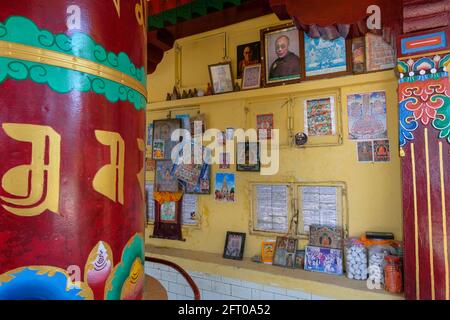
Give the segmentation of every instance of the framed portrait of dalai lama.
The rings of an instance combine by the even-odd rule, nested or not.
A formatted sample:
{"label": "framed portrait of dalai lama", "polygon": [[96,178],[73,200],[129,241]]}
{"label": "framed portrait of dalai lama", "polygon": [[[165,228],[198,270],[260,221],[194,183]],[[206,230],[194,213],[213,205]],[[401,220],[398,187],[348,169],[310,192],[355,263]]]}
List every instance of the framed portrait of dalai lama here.
{"label": "framed portrait of dalai lama", "polygon": [[282,84],[294,83],[300,81],[303,77],[303,61],[302,57],[303,53],[303,35],[296,27],[293,23],[282,25],[261,30],[262,56],[264,80],[265,86],[270,86]]}

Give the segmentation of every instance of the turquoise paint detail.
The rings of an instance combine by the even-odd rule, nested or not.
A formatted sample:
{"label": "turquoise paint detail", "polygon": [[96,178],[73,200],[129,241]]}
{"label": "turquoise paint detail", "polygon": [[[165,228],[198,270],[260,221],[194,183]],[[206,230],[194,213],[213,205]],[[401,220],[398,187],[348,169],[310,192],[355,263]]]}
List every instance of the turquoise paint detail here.
{"label": "turquoise paint detail", "polygon": [[138,110],[146,108],[146,98],[138,92],[124,85],[102,78],[77,71],[67,69],[48,65],[25,61],[0,57],[0,84],[8,78],[16,80],[24,80],[29,79],[37,83],[46,85],[56,92],[63,94],[69,93],[73,90],[83,92],[88,92],[92,91],[105,96],[107,100],[113,103],[120,101],[129,101]]}
{"label": "turquoise paint detail", "polygon": [[44,49],[66,54],[85,59],[93,62],[102,64],[106,66],[124,73],[134,78],[146,87],[146,73],[144,67],[138,68],[131,62],[129,56],[123,52],[116,54],[112,52],[107,52],[104,47],[95,42],[89,35],[78,31],[71,36],[62,33],[58,34],[54,34],[44,29],[39,29],[34,22],[24,17],[18,16],[10,16],[4,23],[0,23],[0,40],[12,42]]}
{"label": "turquoise paint detail", "polygon": [[446,139],[450,144],[450,97],[443,95],[435,95],[430,99],[434,104],[438,100],[442,100],[443,104],[437,111],[437,117],[433,121],[432,125],[440,131],[439,138]]}
{"label": "turquoise paint detail", "polygon": [[116,267],[111,277],[111,286],[105,295],[105,300],[120,300],[123,285],[130,273],[132,265],[136,258],[140,258],[143,267],[145,264],[144,245],[144,241],[142,237],[136,234],[129,243],[123,250],[121,262]]}
{"label": "turquoise paint detail", "polygon": [[43,274],[39,274],[39,270],[30,269],[29,267],[10,274],[12,278],[9,282],[0,282],[0,300],[85,300],[85,297],[79,296],[81,289],[74,286],[66,290],[68,278],[64,273],[58,271],[53,276],[47,273]]}

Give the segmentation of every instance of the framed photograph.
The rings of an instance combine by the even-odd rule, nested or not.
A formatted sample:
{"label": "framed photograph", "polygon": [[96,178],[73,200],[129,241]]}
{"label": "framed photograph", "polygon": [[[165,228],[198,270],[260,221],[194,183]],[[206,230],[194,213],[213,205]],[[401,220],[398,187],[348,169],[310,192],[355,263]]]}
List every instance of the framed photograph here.
{"label": "framed photograph", "polygon": [[223,257],[227,259],[239,260],[243,260],[243,255],[245,243],[245,239],[246,235],[245,233],[232,232],[228,231],[226,235],[225,245],[224,250]]}
{"label": "framed photograph", "polygon": [[261,64],[255,64],[257,65],[246,66],[243,71],[242,90],[244,90],[260,88],[261,84],[261,70],[262,66]]}
{"label": "framed photograph", "polygon": [[396,65],[395,55],[392,47],[384,41],[383,36],[374,34],[370,33],[367,33],[365,38],[366,60],[366,72],[376,71],[394,68]]}
{"label": "framed photograph", "polygon": [[248,66],[260,63],[261,59],[260,55],[261,53],[261,46],[259,41],[256,42],[244,44],[237,46],[237,63],[236,67],[237,73],[237,79],[241,79],[244,72],[244,68]]}
{"label": "framed photograph", "polygon": [[310,38],[305,32],[304,35],[305,73],[307,78],[316,77],[321,77],[327,75],[333,74],[333,76],[348,73],[350,63],[350,51],[347,46],[347,41],[341,37],[334,40],[325,40],[321,38]]}
{"label": "framed photograph", "polygon": [[153,159],[158,160],[171,160],[171,154],[172,150],[179,142],[177,141],[172,141],[171,138],[172,134],[175,130],[180,129],[182,124],[180,119],[164,119],[162,120],[155,120],[153,123]]}
{"label": "framed photograph", "polygon": [[352,94],[347,96],[348,119],[349,137],[350,140],[379,140],[388,138],[386,112],[386,91],[377,91],[368,93]]}
{"label": "framed photograph", "polygon": [[295,259],[294,268],[299,269],[304,269],[304,268],[305,250],[297,250],[295,255]]}
{"label": "framed photograph", "polygon": [[304,104],[304,130],[309,137],[318,136],[328,136],[335,135],[336,133],[335,106],[334,97],[325,97],[323,98],[313,99],[309,99],[305,100]]}
{"label": "framed photograph", "polygon": [[145,184],[146,204],[146,224],[153,223],[155,219],[155,201],[153,197],[154,182],[150,182]]}
{"label": "framed photograph", "polygon": [[361,73],[365,72],[365,37],[361,37],[357,38],[352,39],[352,68],[354,73]]}
{"label": "framed photograph", "polygon": [[191,135],[192,137],[196,137],[205,133],[206,129],[206,124],[205,115],[203,114],[198,114],[195,116],[190,118],[190,127]]}
{"label": "framed photograph", "polygon": [[338,249],[342,248],[343,242],[343,231],[341,227],[337,226],[312,224],[309,229],[310,229],[309,244],[312,246],[316,246],[334,248]]}
{"label": "framed photograph", "polygon": [[172,175],[173,164],[171,160],[157,160],[155,170],[155,192],[175,192],[179,191],[178,179]]}
{"label": "framed photograph", "polygon": [[295,266],[295,256],[297,249],[297,239],[293,238],[285,237],[277,237],[276,242],[274,255],[273,260],[273,265],[276,265],[285,267],[294,268]]}
{"label": "framed photograph", "polygon": [[231,67],[231,62],[223,63],[209,65],[209,70],[210,78],[212,85],[213,94],[220,94],[234,91],[234,85]]}
{"label": "framed photograph", "polygon": [[216,172],[215,189],[215,200],[223,202],[235,202],[235,174],[228,173],[224,173]]}
{"label": "framed photograph", "polygon": [[342,250],[330,248],[317,247],[313,246],[305,246],[305,254],[304,269],[310,271],[339,275],[343,275],[343,254]]}
{"label": "framed photograph", "polygon": [[372,162],[374,161],[373,152],[373,141],[358,141],[357,144],[357,152],[358,162]]}
{"label": "framed photograph", "polygon": [[304,45],[303,44],[303,36],[292,22],[290,23],[261,30],[261,41],[262,45],[261,58],[263,62],[263,77],[265,86],[269,86],[299,82],[302,77],[302,58]]}
{"label": "framed photograph", "polygon": [[256,116],[258,135],[259,139],[264,140],[271,140],[272,131],[274,128],[274,118],[273,114],[261,114]]}
{"label": "framed photograph", "polygon": [[374,140],[373,143],[374,158],[374,162],[389,162],[390,160],[390,153],[389,140]]}
{"label": "framed photograph", "polygon": [[260,172],[259,142],[248,142],[242,143],[237,143],[236,151],[238,156],[236,157],[237,161],[236,170],[239,171]]}

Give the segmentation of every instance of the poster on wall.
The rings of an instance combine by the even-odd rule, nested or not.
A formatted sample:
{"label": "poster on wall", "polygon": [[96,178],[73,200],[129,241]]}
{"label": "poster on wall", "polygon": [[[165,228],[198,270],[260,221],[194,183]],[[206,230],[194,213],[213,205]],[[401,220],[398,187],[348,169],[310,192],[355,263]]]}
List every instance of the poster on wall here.
{"label": "poster on wall", "polygon": [[238,142],[236,148],[237,158],[236,156],[237,161],[236,170],[238,171],[259,172],[260,170],[259,142]]}
{"label": "poster on wall", "polygon": [[173,164],[171,160],[156,160],[155,177],[155,192],[176,192],[179,190],[177,178],[171,174]]}
{"label": "poster on wall", "polygon": [[374,161],[373,154],[373,142],[371,141],[358,141],[357,144],[357,152],[358,162],[372,162]]}
{"label": "poster on wall", "polygon": [[184,194],[182,200],[182,224],[185,225],[196,225],[198,222],[197,218],[198,202],[198,196],[193,194]]}
{"label": "poster on wall", "polygon": [[222,173],[216,172],[215,189],[215,200],[223,202],[235,202],[235,174],[226,173]]}
{"label": "poster on wall", "polygon": [[258,135],[259,139],[266,140],[270,140],[271,138],[272,131],[274,128],[274,123],[273,114],[260,114],[262,115],[257,115],[257,125]]}
{"label": "poster on wall", "polygon": [[356,94],[347,95],[348,120],[349,138],[351,140],[370,140],[387,139],[386,101],[386,95],[385,91],[380,91],[378,92]]}
{"label": "poster on wall", "polygon": [[183,184],[185,193],[190,194],[197,194],[202,195],[211,193],[210,180],[211,182],[211,166],[205,163],[202,167],[199,177],[198,183],[195,186]]}
{"label": "poster on wall", "polygon": [[376,162],[389,162],[390,160],[390,151],[389,140],[376,140],[373,142],[374,160]]}
{"label": "poster on wall", "polygon": [[341,37],[334,40],[325,40],[321,38],[311,38],[304,32],[305,54],[305,62],[306,76],[308,77],[347,71],[347,64],[346,41],[345,39]]}
{"label": "poster on wall", "polygon": [[335,109],[334,97],[328,97],[326,98],[305,100],[304,115],[304,120],[305,132],[307,132],[308,136],[327,136],[336,134]]}

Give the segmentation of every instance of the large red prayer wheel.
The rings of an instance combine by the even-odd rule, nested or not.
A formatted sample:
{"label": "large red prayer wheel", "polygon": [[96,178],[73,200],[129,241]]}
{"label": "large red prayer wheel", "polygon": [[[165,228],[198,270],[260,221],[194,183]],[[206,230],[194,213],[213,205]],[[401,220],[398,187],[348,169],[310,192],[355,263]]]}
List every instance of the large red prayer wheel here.
{"label": "large red prayer wheel", "polygon": [[146,89],[146,0],[27,0],[27,1],[0,1],[0,256],[0,299],[142,299],[144,271],[144,148]]}

